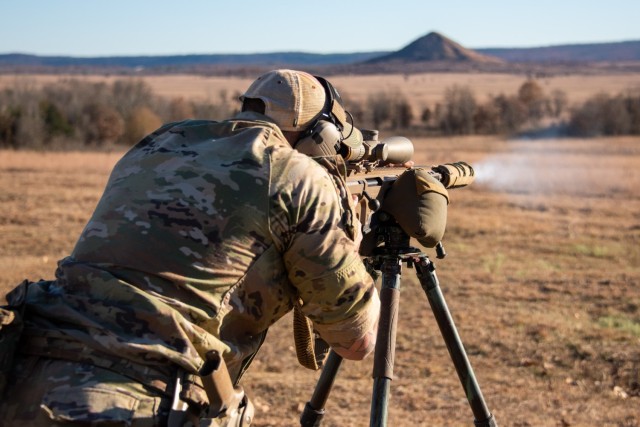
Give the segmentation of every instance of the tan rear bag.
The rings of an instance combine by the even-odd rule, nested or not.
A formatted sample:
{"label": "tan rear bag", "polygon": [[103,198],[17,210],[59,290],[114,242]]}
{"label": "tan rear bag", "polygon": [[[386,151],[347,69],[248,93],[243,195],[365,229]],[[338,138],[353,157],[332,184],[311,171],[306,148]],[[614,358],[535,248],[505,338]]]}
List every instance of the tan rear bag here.
{"label": "tan rear bag", "polygon": [[441,240],[445,233],[447,216],[447,206],[449,202],[448,192],[442,183],[428,173],[430,169],[414,168],[402,173],[393,184],[384,198],[381,209],[391,214],[402,228],[409,236],[417,239],[419,243],[426,247],[432,248]]}

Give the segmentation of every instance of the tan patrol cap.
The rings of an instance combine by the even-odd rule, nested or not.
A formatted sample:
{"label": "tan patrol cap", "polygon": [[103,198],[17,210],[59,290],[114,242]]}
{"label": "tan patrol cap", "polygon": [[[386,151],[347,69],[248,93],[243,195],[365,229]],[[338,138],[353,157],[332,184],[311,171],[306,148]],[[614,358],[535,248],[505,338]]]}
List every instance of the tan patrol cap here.
{"label": "tan patrol cap", "polygon": [[309,73],[285,69],[281,69],[268,72],[257,78],[240,98],[259,98],[265,103],[265,114],[275,121],[278,126],[284,131],[304,131],[321,114],[326,100],[325,90],[320,82]]}

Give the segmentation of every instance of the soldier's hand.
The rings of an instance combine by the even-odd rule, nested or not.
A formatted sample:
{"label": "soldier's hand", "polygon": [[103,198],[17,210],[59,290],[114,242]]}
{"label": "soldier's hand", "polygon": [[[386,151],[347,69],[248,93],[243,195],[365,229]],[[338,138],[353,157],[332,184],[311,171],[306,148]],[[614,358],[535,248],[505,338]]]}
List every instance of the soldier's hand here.
{"label": "soldier's hand", "polygon": [[385,165],[388,167],[402,167],[409,168],[413,167],[415,163],[413,160],[410,160],[406,162],[401,164],[391,164]]}

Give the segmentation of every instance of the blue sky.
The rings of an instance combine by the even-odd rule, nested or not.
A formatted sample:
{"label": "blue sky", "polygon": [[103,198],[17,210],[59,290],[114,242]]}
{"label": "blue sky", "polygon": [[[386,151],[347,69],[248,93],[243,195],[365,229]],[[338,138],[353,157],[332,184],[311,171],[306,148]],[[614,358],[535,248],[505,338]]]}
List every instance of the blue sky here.
{"label": "blue sky", "polygon": [[533,1],[503,0],[470,1],[456,0],[392,0],[388,1],[334,0],[315,1],[265,0],[184,0],[180,2],[161,0],[0,0],[0,53],[20,53],[79,56],[142,55],[207,53],[247,53],[297,51],[320,53],[387,51],[396,50],[431,31],[437,31],[470,48],[497,47],[532,47],[558,44],[640,40],[640,0],[537,0]]}

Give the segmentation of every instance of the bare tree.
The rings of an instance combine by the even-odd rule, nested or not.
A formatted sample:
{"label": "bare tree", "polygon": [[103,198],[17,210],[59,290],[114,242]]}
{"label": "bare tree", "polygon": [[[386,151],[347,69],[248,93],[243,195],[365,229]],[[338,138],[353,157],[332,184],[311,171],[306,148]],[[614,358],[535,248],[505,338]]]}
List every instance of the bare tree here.
{"label": "bare tree", "polygon": [[439,127],[445,134],[470,134],[474,133],[474,118],[476,111],[477,103],[473,94],[469,87],[456,85],[445,90],[444,99],[440,110],[438,119]]}
{"label": "bare tree", "polygon": [[193,104],[187,101],[182,97],[172,98],[169,104],[169,111],[167,121],[175,121],[182,120],[195,117],[194,112]]}
{"label": "bare tree", "polygon": [[112,143],[118,140],[124,134],[124,120],[115,108],[98,103],[95,103],[85,106],[85,113],[87,117],[86,138],[86,143],[91,144],[102,145],[106,143]]}
{"label": "bare tree", "polygon": [[383,125],[391,119],[392,109],[392,98],[385,92],[378,92],[371,95],[368,98],[367,104],[370,111],[372,125],[374,129],[381,129]]}
{"label": "bare tree", "polygon": [[401,95],[397,95],[393,107],[393,114],[391,126],[394,129],[408,129],[411,125],[413,118],[413,111],[411,106],[408,101],[405,97]]}
{"label": "bare tree", "polygon": [[142,107],[150,107],[156,102],[151,87],[141,79],[129,80],[123,80],[114,81],[112,88],[112,99],[113,105],[123,117],[127,117],[131,115],[133,111]]}
{"label": "bare tree", "polygon": [[567,108],[568,104],[568,98],[566,92],[557,89],[552,92],[550,98],[550,112],[553,117],[557,118],[561,116]]}
{"label": "bare tree", "polygon": [[132,144],[136,143],[149,133],[159,128],[162,124],[162,120],[149,108],[145,106],[141,106],[134,109],[126,120],[123,138],[124,142],[128,144]]}
{"label": "bare tree", "polygon": [[529,119],[534,123],[536,123],[544,116],[545,110],[546,100],[543,89],[535,80],[529,79],[520,86],[518,93],[518,98],[526,108]]}
{"label": "bare tree", "polygon": [[527,111],[525,107],[518,97],[502,95],[497,95],[491,102],[494,108],[498,111],[499,119],[498,131],[501,133],[512,133],[518,130],[527,120]]}

